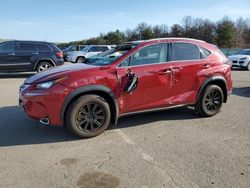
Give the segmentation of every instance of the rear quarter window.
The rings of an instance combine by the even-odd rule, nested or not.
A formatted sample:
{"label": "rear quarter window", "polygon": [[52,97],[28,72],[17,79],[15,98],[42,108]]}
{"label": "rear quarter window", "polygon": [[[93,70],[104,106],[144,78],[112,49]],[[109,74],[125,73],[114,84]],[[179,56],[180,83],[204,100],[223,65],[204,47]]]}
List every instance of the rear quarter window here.
{"label": "rear quarter window", "polygon": [[50,47],[46,44],[36,44],[37,48],[39,52],[51,52],[52,51],[51,47]]}
{"label": "rear quarter window", "polygon": [[202,53],[202,57],[204,58],[208,57],[211,53],[210,51],[202,47],[198,47],[201,49]]}

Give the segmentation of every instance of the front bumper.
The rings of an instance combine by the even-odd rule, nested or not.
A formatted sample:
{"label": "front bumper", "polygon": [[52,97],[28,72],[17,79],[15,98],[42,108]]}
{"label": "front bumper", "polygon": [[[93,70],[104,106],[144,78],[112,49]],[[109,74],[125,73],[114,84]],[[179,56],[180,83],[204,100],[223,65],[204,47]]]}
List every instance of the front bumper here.
{"label": "front bumper", "polygon": [[47,90],[41,90],[35,89],[32,85],[25,89],[19,92],[19,105],[21,105],[28,116],[34,119],[39,120],[43,119],[44,118],[48,118],[51,125],[62,125],[63,123],[60,117],[60,114],[65,97],[68,95],[69,91],[66,87],[60,84],[57,84],[51,88]]}
{"label": "front bumper", "polygon": [[230,60],[231,62],[232,67],[239,67],[246,68],[248,65],[249,61],[248,60],[246,61],[242,60],[244,61],[240,60]]}
{"label": "front bumper", "polygon": [[75,58],[71,56],[67,56],[66,59],[68,62],[75,62]]}

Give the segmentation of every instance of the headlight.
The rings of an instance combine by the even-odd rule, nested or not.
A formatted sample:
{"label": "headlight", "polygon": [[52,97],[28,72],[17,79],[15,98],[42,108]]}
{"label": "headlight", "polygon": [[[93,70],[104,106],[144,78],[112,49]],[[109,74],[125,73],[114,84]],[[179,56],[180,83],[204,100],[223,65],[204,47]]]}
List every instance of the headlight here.
{"label": "headlight", "polygon": [[38,89],[48,89],[55,85],[55,84],[60,82],[66,79],[68,77],[65,77],[55,80],[50,81],[37,84],[36,87]]}
{"label": "headlight", "polygon": [[240,59],[242,62],[242,60],[246,60],[248,58],[246,57]]}
{"label": "headlight", "polygon": [[54,85],[56,83],[53,81],[48,81],[50,82],[46,82],[38,84],[36,86],[37,89],[48,89]]}

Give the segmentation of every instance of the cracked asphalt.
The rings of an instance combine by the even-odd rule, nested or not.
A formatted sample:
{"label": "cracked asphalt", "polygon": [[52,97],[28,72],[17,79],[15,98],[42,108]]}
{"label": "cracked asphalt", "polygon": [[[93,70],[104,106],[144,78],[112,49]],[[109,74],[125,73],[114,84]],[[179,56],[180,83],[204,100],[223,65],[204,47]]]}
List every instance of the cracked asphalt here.
{"label": "cracked asphalt", "polygon": [[203,118],[197,117],[192,108],[182,108],[152,113],[136,115],[120,119],[117,126],[113,126],[103,134],[91,139],[80,140],[70,134],[62,128],[48,127],[42,126],[37,122],[27,117],[18,103],[18,88],[29,74],[0,74],[0,91],[1,95],[0,102],[0,187],[21,187],[25,188],[44,187],[78,187],[95,188],[99,187],[108,188],[120,187],[124,188],[179,187],[246,187],[250,187],[250,71],[234,70],[232,74],[234,85],[234,90],[227,103],[223,107],[221,113],[211,118]]}

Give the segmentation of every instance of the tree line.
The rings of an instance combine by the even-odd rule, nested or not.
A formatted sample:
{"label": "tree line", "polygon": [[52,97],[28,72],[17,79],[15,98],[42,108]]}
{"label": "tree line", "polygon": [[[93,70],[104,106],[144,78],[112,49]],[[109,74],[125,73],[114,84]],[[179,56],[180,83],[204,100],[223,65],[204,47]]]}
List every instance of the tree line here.
{"label": "tree line", "polygon": [[222,48],[245,48],[250,47],[250,20],[242,18],[241,17],[234,21],[228,17],[225,17],[220,20],[216,22],[213,22],[208,19],[198,18],[194,18],[190,16],[185,16],[182,20],[180,24],[175,24],[170,27],[166,24],[158,25],[153,26],[146,23],[140,23],[133,29],[128,29],[125,31],[115,30],[117,31],[111,31],[105,34],[101,33],[97,37],[93,37],[88,39],[66,43],[60,43],[59,46],[64,47],[74,44],[82,45],[87,44],[114,44],[118,45],[128,41],[145,40],[154,38],[173,37],[184,37],[198,39],[203,40],[209,43],[215,44]]}

